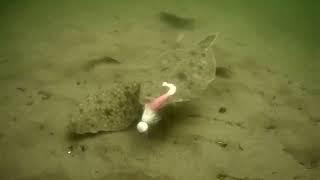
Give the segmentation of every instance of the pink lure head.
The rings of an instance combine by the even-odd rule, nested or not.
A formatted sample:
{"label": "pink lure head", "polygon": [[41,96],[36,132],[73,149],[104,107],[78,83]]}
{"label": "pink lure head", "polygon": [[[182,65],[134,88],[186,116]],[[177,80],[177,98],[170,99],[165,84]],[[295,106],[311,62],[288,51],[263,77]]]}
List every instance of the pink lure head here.
{"label": "pink lure head", "polygon": [[167,101],[169,97],[167,94],[164,94],[162,95],[157,98],[153,100],[149,103],[147,105],[150,109],[156,112],[157,111],[162,107],[164,106],[164,105]]}
{"label": "pink lure head", "polygon": [[174,95],[176,91],[176,86],[172,84],[166,83],[168,82],[163,82],[162,86],[166,86],[169,87],[169,90],[164,94],[156,98],[146,105],[149,107],[149,108],[155,112],[157,111],[165,105],[171,95],[172,97],[173,93]]}

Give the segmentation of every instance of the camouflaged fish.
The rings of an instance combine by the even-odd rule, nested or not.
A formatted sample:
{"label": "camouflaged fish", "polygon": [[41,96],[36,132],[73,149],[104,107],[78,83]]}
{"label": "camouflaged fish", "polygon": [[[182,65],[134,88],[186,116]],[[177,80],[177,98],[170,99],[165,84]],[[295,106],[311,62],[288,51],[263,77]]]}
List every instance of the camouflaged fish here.
{"label": "camouflaged fish", "polygon": [[71,121],[68,127],[71,132],[76,134],[95,133],[103,131],[106,132],[116,131],[120,131],[125,129],[129,127],[133,122],[139,119],[141,115],[142,107],[139,102],[140,88],[140,84],[135,82],[127,82],[125,83],[118,83],[108,89],[103,89],[89,95],[87,97],[83,103],[79,104],[78,111],[74,113]]}
{"label": "camouflaged fish", "polygon": [[191,100],[199,96],[216,77],[216,61],[213,50],[212,46],[216,40],[217,34],[213,34],[208,36],[198,43],[194,45],[195,46],[187,49],[183,48],[169,51],[159,56],[156,62],[158,62],[153,69],[154,69],[152,79],[142,84],[141,95],[141,99],[140,100],[142,104],[144,102],[146,97],[151,98],[157,97],[161,92],[161,84],[163,81],[167,81],[176,85],[177,89],[177,92],[174,96],[171,102],[172,103],[182,102]]}

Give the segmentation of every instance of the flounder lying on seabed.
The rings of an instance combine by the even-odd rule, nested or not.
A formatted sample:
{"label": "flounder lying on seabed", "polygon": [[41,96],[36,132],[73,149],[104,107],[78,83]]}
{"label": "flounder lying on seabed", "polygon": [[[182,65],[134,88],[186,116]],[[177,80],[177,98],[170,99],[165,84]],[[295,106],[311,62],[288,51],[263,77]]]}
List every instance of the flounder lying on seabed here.
{"label": "flounder lying on seabed", "polygon": [[172,98],[171,103],[183,102],[191,100],[199,96],[216,77],[216,61],[212,47],[217,37],[217,34],[213,34],[206,37],[201,41],[190,48],[184,48],[172,50],[166,52],[160,55],[156,61],[159,63],[155,65],[153,73],[151,77],[152,79],[142,84],[142,93],[140,101],[143,102],[145,97],[156,97],[160,94],[162,89],[159,88],[159,84],[164,81],[167,81],[176,85],[177,89],[177,93]]}
{"label": "flounder lying on seabed", "polygon": [[79,134],[94,133],[103,131],[107,132],[124,130],[129,127],[132,123],[141,118],[144,103],[146,97],[158,97],[161,93],[162,89],[159,87],[164,80],[176,85],[177,91],[169,103],[175,103],[188,101],[199,96],[215,78],[216,70],[216,62],[213,51],[212,46],[216,39],[217,34],[213,34],[208,36],[193,47],[186,49],[182,48],[168,51],[159,56],[153,72],[153,76],[146,77],[146,81],[140,83],[126,82],[120,83],[109,89],[101,90],[88,96],[84,102],[79,105],[79,111],[74,114],[68,127],[71,133]]}
{"label": "flounder lying on seabed", "polygon": [[103,131],[107,132],[116,131],[120,131],[125,129],[129,127],[132,123],[140,118],[142,110],[142,106],[139,102],[140,88],[140,84],[133,82],[128,82],[126,83],[120,83],[116,84],[109,89],[100,90],[93,94],[89,95],[83,103],[79,104],[79,111],[74,114],[70,123],[68,127],[71,133],[78,134],[93,133],[97,133]]}

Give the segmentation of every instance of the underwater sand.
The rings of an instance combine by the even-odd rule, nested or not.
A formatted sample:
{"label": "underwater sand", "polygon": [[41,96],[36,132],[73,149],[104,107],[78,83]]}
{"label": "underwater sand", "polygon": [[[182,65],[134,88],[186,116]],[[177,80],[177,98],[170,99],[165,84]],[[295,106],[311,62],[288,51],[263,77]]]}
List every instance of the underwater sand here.
{"label": "underwater sand", "polygon": [[[309,5],[299,1],[279,1],[260,3],[251,0],[244,3],[236,1],[162,1],[95,1],[70,1],[34,1],[23,2],[9,1],[1,4],[0,53],[0,148],[0,179],[9,180],[32,180],[36,179],[55,180],[87,179],[102,180],[117,179],[181,180],[207,179],[228,180],[320,180],[320,84],[319,37],[316,24],[316,4]],[[194,101],[184,108],[178,109],[172,119],[163,120],[148,137],[140,135],[133,126],[126,131],[104,134],[77,139],[69,139],[66,127],[73,112],[84,97],[98,88],[106,87],[117,81],[135,79],[142,80],[147,76],[156,76],[150,66],[159,54],[175,47],[177,38],[181,41],[181,47],[190,46],[209,34],[219,32],[219,36],[214,47],[218,66],[226,68],[231,72],[227,75],[220,74],[199,99]],[[161,21],[158,14],[164,10],[184,17],[194,18],[194,28],[175,28]],[[114,58],[121,63],[99,63],[88,71],[83,65],[90,60],[106,56]]]}

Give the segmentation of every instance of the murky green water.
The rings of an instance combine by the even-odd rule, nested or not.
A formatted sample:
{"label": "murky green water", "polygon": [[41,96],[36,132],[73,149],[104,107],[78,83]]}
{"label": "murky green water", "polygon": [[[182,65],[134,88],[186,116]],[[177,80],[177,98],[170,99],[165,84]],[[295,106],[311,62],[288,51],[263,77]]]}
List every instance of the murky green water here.
{"label": "murky green water", "polygon": [[[0,179],[133,179],[189,179],[250,180],[262,179],[287,180],[315,180],[320,178],[320,147],[319,140],[320,114],[318,109],[320,100],[319,67],[319,3],[299,1],[186,1],[83,1],[69,0],[65,1],[7,1],[1,3],[0,54],[0,159]],[[146,136],[139,134],[133,125],[125,131],[88,136],[74,139],[69,137],[67,128],[70,118],[84,98],[98,89],[109,88],[113,83],[134,80],[142,82],[146,79],[160,76],[155,65],[161,54],[170,50],[187,49],[211,33],[220,33],[213,49],[218,65],[217,77],[202,94],[200,98],[182,106],[169,108],[169,114]],[[194,51],[186,56],[192,58]]]}

